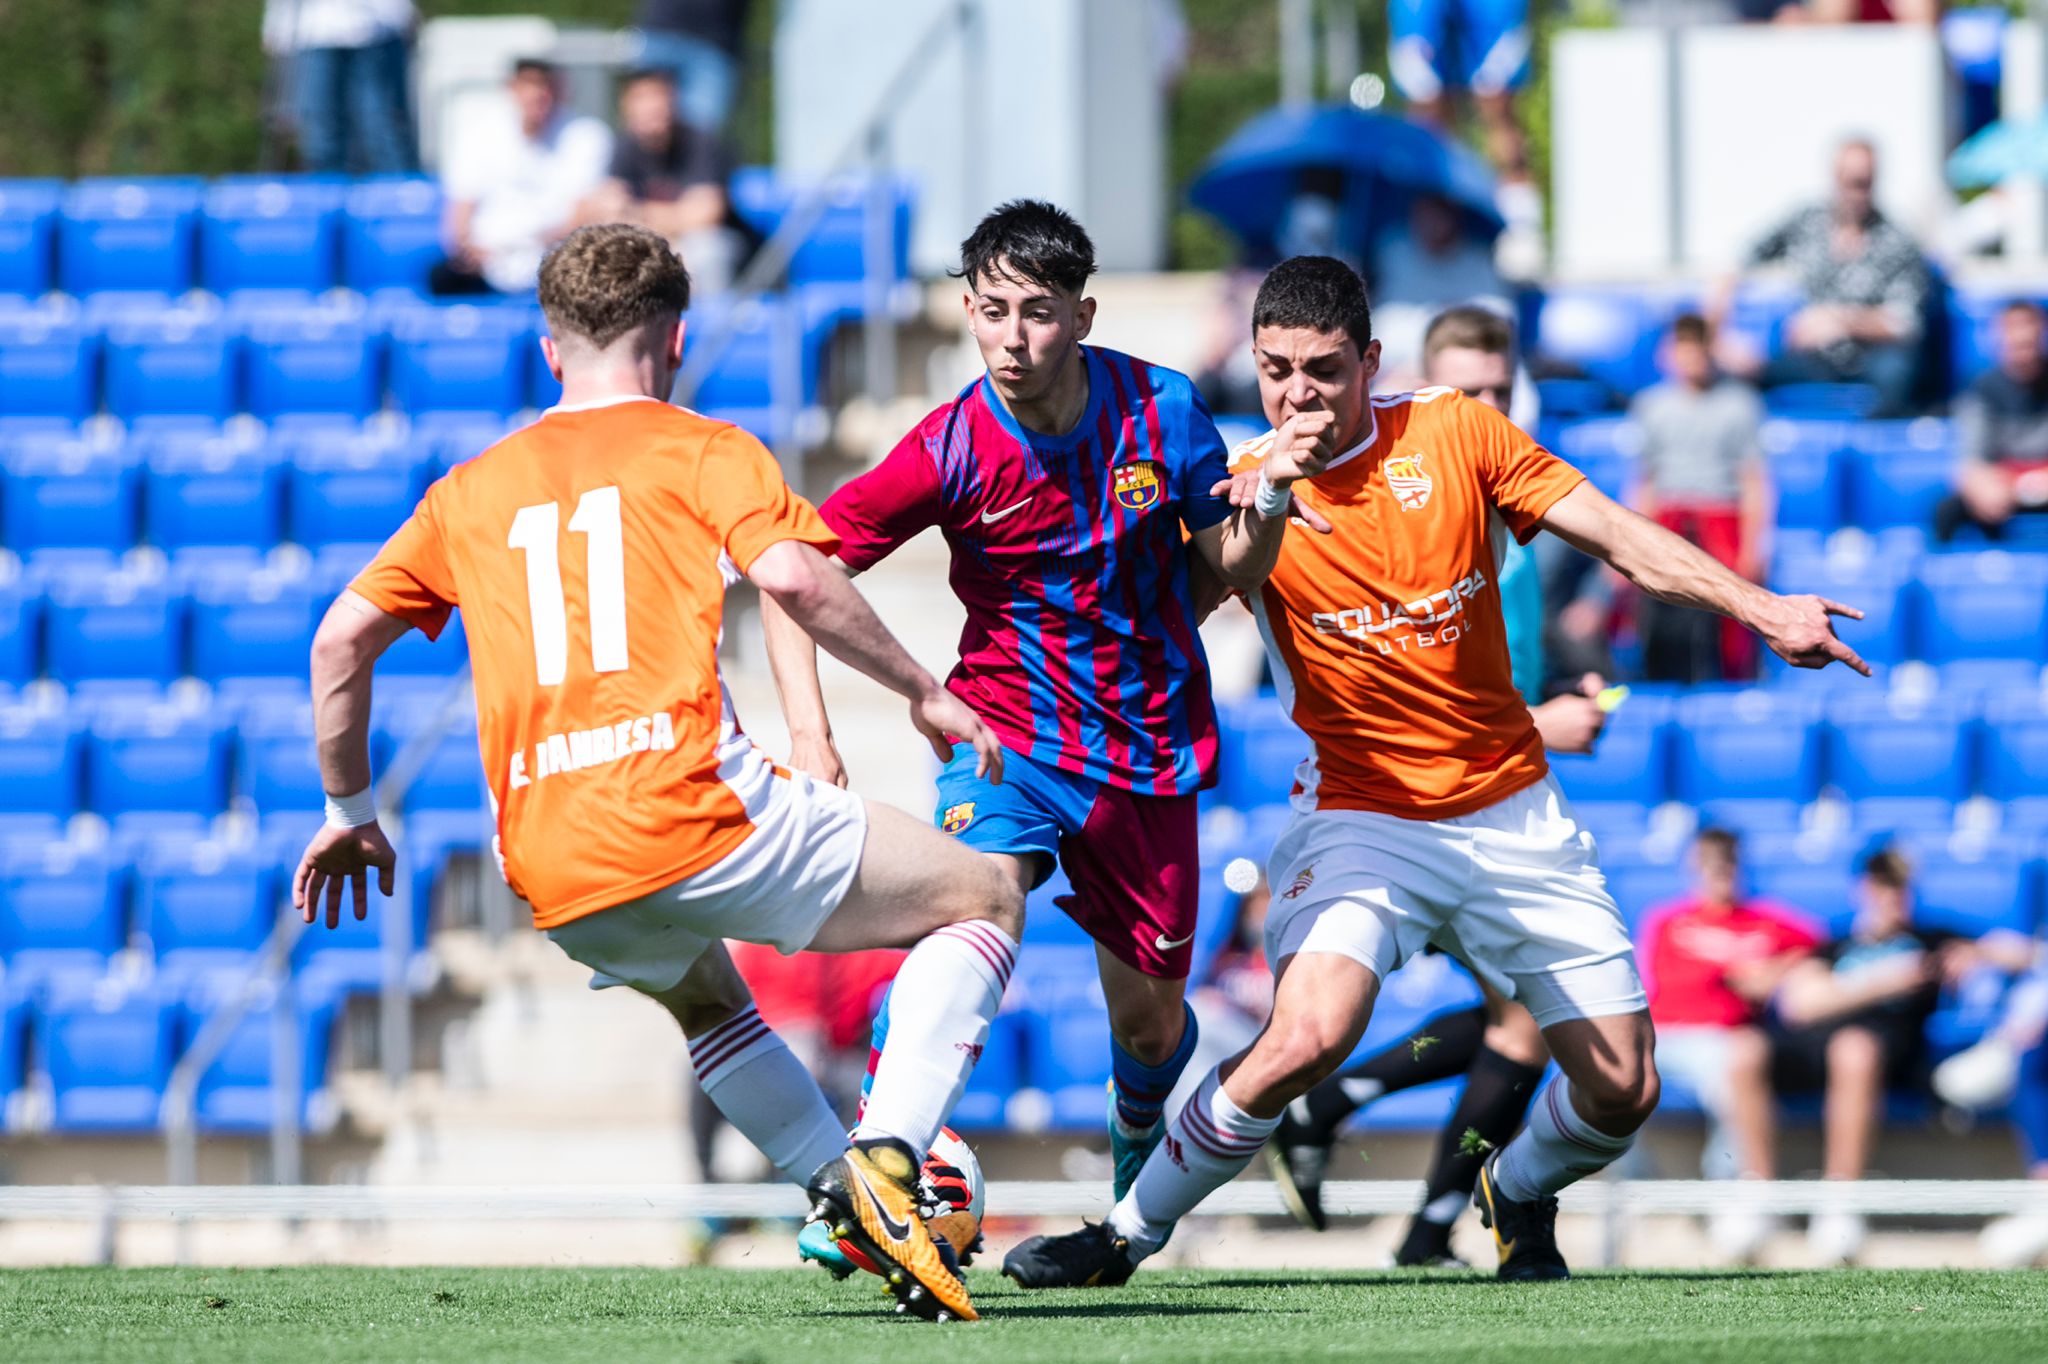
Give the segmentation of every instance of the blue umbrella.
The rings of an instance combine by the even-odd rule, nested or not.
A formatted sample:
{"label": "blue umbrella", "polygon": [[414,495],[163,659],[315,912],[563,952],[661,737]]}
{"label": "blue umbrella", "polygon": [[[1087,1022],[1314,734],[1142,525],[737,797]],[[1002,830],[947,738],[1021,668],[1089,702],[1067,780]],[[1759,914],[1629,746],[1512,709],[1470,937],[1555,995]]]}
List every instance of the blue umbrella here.
{"label": "blue umbrella", "polygon": [[1983,188],[2020,174],[2048,175],[2048,111],[2028,117],[2005,119],[1989,125],[1965,141],[1949,158],[1946,167],[1951,184],[1960,189]]}
{"label": "blue umbrella", "polygon": [[1492,171],[1477,155],[1408,119],[1363,111],[1349,104],[1275,108],[1250,119],[1214,155],[1188,190],[1191,202],[1224,225],[1254,252],[1269,251],[1305,171],[1333,170],[1344,185],[1343,216],[1362,248],[1403,216],[1417,194],[1436,194],[1457,205],[1474,234],[1490,239],[1502,230]]}

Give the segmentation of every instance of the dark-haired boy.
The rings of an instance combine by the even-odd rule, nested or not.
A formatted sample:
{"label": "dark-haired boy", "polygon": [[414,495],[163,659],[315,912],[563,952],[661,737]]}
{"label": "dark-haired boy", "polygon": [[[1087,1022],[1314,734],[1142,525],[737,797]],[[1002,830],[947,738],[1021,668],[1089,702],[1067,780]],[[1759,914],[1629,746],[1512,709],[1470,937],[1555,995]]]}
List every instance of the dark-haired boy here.
{"label": "dark-haired boy", "polygon": [[[1829,616],[1853,611],[1815,597],[1781,598],[1736,577],[1701,551],[1611,501],[1491,408],[1447,387],[1372,398],[1378,355],[1362,280],[1332,258],[1298,257],[1273,269],[1254,302],[1253,341],[1266,417],[1283,432],[1310,415],[1331,414],[1337,453],[1293,487],[1297,504],[1331,524],[1330,534],[1289,534],[1273,572],[1252,599],[1284,702],[1312,743],[1292,796],[1296,817],[1270,855],[1266,954],[1278,977],[1272,1019],[1257,1041],[1206,1076],[1106,1221],[1061,1237],[1035,1237],[1013,1251],[1004,1268],[1029,1287],[1121,1283],[1209,1193],[1237,1175],[1273,1134],[1287,1105],[1343,1063],[1362,1035],[1384,976],[1430,943],[1445,948],[1533,1014],[1564,1076],[1539,1094],[1529,1126],[1482,1165],[1476,1203],[1497,1241],[1502,1279],[1567,1278],[1554,1236],[1557,1191],[1618,1159],[1658,1100],[1651,1029],[1628,935],[1598,868],[1592,844],[1548,770],[1541,741],[1511,677],[1496,578],[1504,538],[1550,529],[1655,595],[1743,619],[1795,666],[1865,665],[1833,635]],[[1254,498],[1257,464],[1280,439],[1276,433],[1240,446],[1232,501]]]}
{"label": "dark-haired boy", "polygon": [[[1197,907],[1196,792],[1215,781],[1217,736],[1208,671],[1188,584],[1191,553],[1232,586],[1255,587],[1270,569],[1284,533],[1288,485],[1326,455],[1331,421],[1321,414],[1293,424],[1262,465],[1270,487],[1260,508],[1235,509],[1215,491],[1228,482],[1226,447],[1187,376],[1086,342],[1096,310],[1084,287],[1095,266],[1092,244],[1079,223],[1050,203],[1007,202],[986,217],[961,246],[964,309],[988,371],[915,427],[877,468],[840,489],[820,509],[841,540],[839,562],[862,572],[929,527],[940,527],[952,552],[951,585],[969,616],[949,686],[988,722],[1007,750],[1000,787],[957,761],[941,773],[936,823],[997,861],[1025,889],[1043,883],[1058,858],[1074,887],[1062,906],[1094,939],[1113,1041],[1110,1122],[1119,1196],[1160,1134],[1163,1105],[1195,1047],[1195,1023],[1183,1000]],[[842,777],[808,642],[772,609],[766,612],[771,660],[789,712],[796,763],[830,780]]]}

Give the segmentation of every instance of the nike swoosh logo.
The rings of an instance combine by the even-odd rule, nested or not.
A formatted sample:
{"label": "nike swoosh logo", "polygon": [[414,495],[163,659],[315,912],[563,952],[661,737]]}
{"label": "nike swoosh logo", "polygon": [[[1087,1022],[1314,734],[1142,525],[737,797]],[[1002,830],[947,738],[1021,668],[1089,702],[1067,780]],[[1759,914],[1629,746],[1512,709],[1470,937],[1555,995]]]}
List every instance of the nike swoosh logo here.
{"label": "nike swoosh logo", "polygon": [[883,1201],[878,1197],[872,1184],[864,1173],[856,1167],[853,1172],[860,1180],[867,1197],[874,1206],[879,1218],[892,1237],[898,1242],[907,1241],[910,1237],[910,1228],[907,1223],[901,1222],[892,1217]]}
{"label": "nike swoosh logo", "polygon": [[1155,935],[1155,945],[1156,949],[1163,952],[1173,950],[1190,942],[1193,935],[1192,933],[1177,940],[1168,940],[1162,935]]}
{"label": "nike swoosh logo", "polygon": [[985,509],[980,513],[980,521],[984,524],[991,524],[1004,518],[1025,506],[1033,499],[1029,496],[1005,508],[992,512]]}

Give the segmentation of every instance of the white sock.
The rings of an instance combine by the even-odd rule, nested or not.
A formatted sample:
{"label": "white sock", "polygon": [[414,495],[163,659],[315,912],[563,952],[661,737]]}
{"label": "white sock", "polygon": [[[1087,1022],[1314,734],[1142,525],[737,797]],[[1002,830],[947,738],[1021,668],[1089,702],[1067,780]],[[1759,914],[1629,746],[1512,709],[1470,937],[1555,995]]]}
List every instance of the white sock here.
{"label": "white sock", "polygon": [[728,1120],[767,1157],[784,1177],[802,1186],[819,1166],[843,1154],[848,1144],[846,1132],[811,1074],[749,1003],[744,1010],[687,1043],[691,1061],[704,1094]]}
{"label": "white sock", "polygon": [[1263,1119],[1250,1116],[1225,1094],[1218,1072],[1212,1069],[1168,1126],[1163,1139],[1150,1155],[1129,1192],[1106,1218],[1111,1228],[1130,1242],[1135,1260],[1151,1254],[1164,1245],[1178,1221],[1210,1194],[1242,1171],[1281,1122],[1279,1117]]}
{"label": "white sock", "polygon": [[1494,1175],[1500,1191],[1513,1201],[1524,1202],[1556,1194],[1559,1190],[1610,1165],[1634,1144],[1634,1134],[1616,1137],[1593,1128],[1572,1106],[1567,1079],[1559,1075],[1538,1096],[1523,1131],[1503,1150],[1494,1165]]}
{"label": "white sock", "polygon": [[988,920],[972,920],[943,927],[920,941],[900,967],[890,992],[888,1033],[855,1135],[858,1140],[897,1139],[922,1157],[953,1110],[980,1055],[1015,963],[1019,944]]}

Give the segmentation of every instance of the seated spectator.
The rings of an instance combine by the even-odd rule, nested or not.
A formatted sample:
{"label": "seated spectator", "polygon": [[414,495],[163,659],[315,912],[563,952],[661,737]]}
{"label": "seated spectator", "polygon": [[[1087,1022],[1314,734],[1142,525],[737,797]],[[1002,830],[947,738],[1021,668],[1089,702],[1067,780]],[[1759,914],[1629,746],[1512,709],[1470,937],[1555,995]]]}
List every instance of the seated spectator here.
{"label": "seated spectator", "polygon": [[[1863,383],[1877,392],[1876,416],[1892,416],[1911,410],[1920,377],[1920,342],[1932,280],[1916,243],[1875,207],[1876,151],[1868,140],[1851,138],[1838,149],[1834,170],[1835,192],[1831,202],[1797,212],[1753,246],[1747,264],[1753,267],[1784,260],[1797,275],[1805,303],[1785,324],[1783,352],[1762,368],[1760,379],[1766,386],[1808,382]],[[1733,280],[1724,283],[1711,317],[1717,326],[1724,321],[1733,295]]]}
{"label": "seated spectator", "polygon": [[1261,263],[1270,264],[1299,255],[1324,255],[1340,259],[1358,269],[1362,264],[1363,233],[1351,217],[1346,171],[1339,166],[1313,165],[1302,168],[1273,238],[1274,260]]}
{"label": "seated spectator", "polygon": [[[2030,1179],[2048,1180],[2048,950],[2016,934],[1987,935],[1980,945],[2002,965],[2017,965],[2024,973],[2002,1002],[1998,1018],[1979,1043],[1951,1057],[1933,1070],[1932,1084],[1941,1100],[1963,1110],[1994,1110],[2008,1105]],[[1994,1220],[1983,1229],[1979,1249],[1989,1264],[2015,1269],[2035,1263],[2048,1251],[2048,1214],[2026,1211]]]}
{"label": "seated spectator", "polygon": [[[1492,244],[1470,231],[1458,208],[1442,196],[1423,194],[1412,201],[1406,223],[1383,233],[1374,244],[1370,274],[1375,338],[1381,342],[1380,389],[1391,393],[1422,386],[1424,336],[1433,318],[1449,306],[1478,304],[1505,317],[1513,314],[1510,293],[1494,265]],[[1512,414],[1526,424],[1533,421],[1533,412]]]}
{"label": "seated spectator", "polygon": [[[1731,831],[1709,828],[1697,835],[1692,854],[1695,888],[1690,897],[1651,910],[1640,931],[1642,965],[1656,1034],[1659,1072],[1692,1090],[1709,1120],[1701,1167],[1708,1178],[1775,1179],[1775,1125],[1769,1085],[1771,1044],[1763,1025],[1764,1007],[1781,980],[1815,949],[1821,936],[1788,908],[1745,897],[1740,888],[1740,839]],[[1722,1214],[1714,1219],[1710,1231],[1716,1247],[1731,1260],[1751,1259],[1771,1229],[1770,1219],[1748,1214]]]}
{"label": "seated spectator", "polygon": [[528,291],[535,288],[540,260],[550,246],[579,224],[579,205],[603,180],[611,154],[612,136],[601,120],[562,111],[560,74],[552,64],[535,58],[518,61],[507,85],[513,104],[513,116],[493,119],[460,135],[445,172],[447,259],[432,270],[429,283],[434,294],[448,295]]}
{"label": "seated spectator", "polygon": [[727,186],[732,168],[730,155],[719,137],[683,123],[675,114],[673,78],[663,70],[642,70],[627,75],[619,96],[621,138],[614,147],[607,181],[585,202],[581,214],[583,222],[625,221],[644,226],[669,238],[690,270],[693,298],[721,292],[730,286],[745,240],[733,227]]}
{"label": "seated spectator", "polygon": [[2040,305],[2027,299],[2007,303],[1997,318],[1994,367],[1977,377],[1954,402],[1953,415],[1960,459],[1954,493],[1936,508],[1935,538],[1946,544],[1965,526],[1974,526],[1990,540],[2000,540],[2016,515],[2048,516],[2048,358],[2043,358],[2044,314]]}
{"label": "seated spectator", "polygon": [[[1910,864],[1897,849],[1885,848],[1865,856],[1859,869],[1858,907],[1849,932],[1786,973],[1775,995],[1774,1084],[1780,1093],[1823,1092],[1823,1178],[1841,1180],[1863,1178],[1873,1149],[1887,1089],[1923,1085],[1924,1026],[1937,1005],[1942,982],[1976,962],[1974,945],[1954,934],[1914,924]],[[1823,1262],[1840,1263],[1854,1259],[1866,1235],[1863,1217],[1850,1213],[1823,1213],[1810,1219],[1809,1249]]]}
{"label": "seated spectator", "polygon": [[[1759,438],[1763,409],[1751,388],[1716,372],[1707,322],[1696,314],[1677,317],[1663,351],[1668,380],[1638,394],[1630,410],[1643,439],[1635,508],[1748,579],[1762,581],[1769,560],[1765,540],[1772,515]],[[1644,672],[1649,679],[1663,681],[1748,680],[1756,674],[1756,637],[1734,622],[1646,601],[1643,608]]]}

